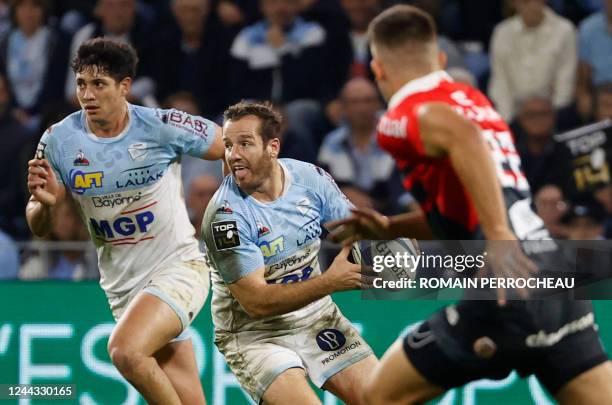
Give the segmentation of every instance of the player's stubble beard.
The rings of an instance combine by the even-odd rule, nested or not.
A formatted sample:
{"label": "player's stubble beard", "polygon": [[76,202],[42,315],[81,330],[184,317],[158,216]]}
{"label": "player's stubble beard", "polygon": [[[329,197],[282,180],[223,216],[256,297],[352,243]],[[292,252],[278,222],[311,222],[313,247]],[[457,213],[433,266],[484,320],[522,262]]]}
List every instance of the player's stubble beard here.
{"label": "player's stubble beard", "polygon": [[254,192],[262,191],[261,189],[264,185],[265,181],[273,174],[274,166],[274,159],[267,151],[265,145],[263,152],[260,158],[253,164],[249,164],[249,169],[252,179],[250,182],[244,182],[243,185],[239,185],[243,190],[250,194]]}

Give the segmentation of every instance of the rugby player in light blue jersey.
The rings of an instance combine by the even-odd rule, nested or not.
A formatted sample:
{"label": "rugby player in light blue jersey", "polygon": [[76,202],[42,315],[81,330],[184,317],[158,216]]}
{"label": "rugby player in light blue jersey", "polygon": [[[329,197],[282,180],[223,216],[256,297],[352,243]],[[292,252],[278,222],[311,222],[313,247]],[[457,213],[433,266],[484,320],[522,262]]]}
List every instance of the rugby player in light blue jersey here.
{"label": "rugby player in light blue jersey", "polygon": [[207,207],[202,226],[208,254],[213,263],[212,282],[212,309],[215,328],[215,342],[242,386],[256,402],[268,404],[316,404],[320,402],[306,380],[306,373],[314,384],[335,394],[348,404],[362,404],[361,389],[377,361],[370,348],[355,328],[342,314],[329,295],[337,291],[361,288],[360,266],[347,261],[349,248],[342,250],[327,271],[322,274],[318,260],[322,222],[348,217],[351,205],[328,174],[312,164],[290,159],[278,159],[280,144],[281,117],[267,104],[242,102],[225,111],[223,135],[226,162],[231,171]]}
{"label": "rugby player in light blue jersey", "polygon": [[126,100],[136,69],[137,55],[131,46],[99,37],[82,44],[71,66],[76,74],[77,94],[82,109],[49,128],[41,138],[34,159],[29,162],[28,188],[32,195],[26,209],[28,223],[33,233],[39,236],[47,234],[54,219],[54,207],[69,191],[78,204],[83,219],[97,248],[102,287],[107,295],[113,316],[118,322],[109,340],[108,349],[112,362],[126,379],[132,383],[150,404],[205,404],[191,341],[186,330],[203,306],[209,290],[209,269],[195,239],[183,199],[180,171],[180,159],[183,154],[214,160],[224,156],[220,128],[209,120],[174,110],[160,110],[130,105]]}

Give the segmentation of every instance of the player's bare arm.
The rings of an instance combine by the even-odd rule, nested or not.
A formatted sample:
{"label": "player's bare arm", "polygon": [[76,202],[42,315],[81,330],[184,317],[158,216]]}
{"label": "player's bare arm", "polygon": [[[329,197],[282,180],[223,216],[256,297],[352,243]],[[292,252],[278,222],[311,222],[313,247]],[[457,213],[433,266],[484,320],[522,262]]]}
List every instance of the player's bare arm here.
{"label": "player's bare arm", "polygon": [[28,191],[32,194],[26,206],[26,216],[28,224],[33,234],[40,237],[44,236],[49,233],[52,225],[53,213],[53,207],[65,197],[65,187],[59,184],[54,173],[46,159],[33,159],[28,162],[28,180],[27,178]]}
{"label": "player's bare arm", "polygon": [[330,236],[331,240],[337,242],[342,242],[343,246],[348,246],[357,241],[366,239],[371,240],[390,240],[406,236],[417,239],[424,240],[432,239],[433,235],[422,212],[409,212],[388,217],[372,209],[364,208],[356,208],[352,210],[352,216],[338,221],[333,221],[325,224],[326,228],[331,231]]}
{"label": "player's bare arm", "polygon": [[[431,103],[422,106],[418,114],[421,137],[426,153],[433,157],[448,156],[455,171],[474,203],[484,235],[487,240],[513,241],[517,239],[508,224],[499,182],[489,149],[478,127],[472,122],[453,111],[447,104]],[[524,255],[517,244],[489,244],[487,248],[489,268],[499,276],[508,277],[522,276],[527,278],[530,273],[535,273],[538,269]],[[505,305],[505,290],[498,289],[498,302]],[[525,294],[524,290],[519,293]]]}
{"label": "player's bare arm", "polygon": [[345,247],[337,256],[327,271],[321,275],[305,281],[286,284],[267,284],[264,275],[264,268],[262,267],[228,286],[233,296],[237,299],[248,314],[255,319],[288,313],[299,309],[334,292],[361,288],[361,279],[360,266],[349,262],[347,258],[351,248]]}
{"label": "player's bare arm", "polygon": [[213,142],[210,147],[204,155],[202,159],[209,160],[216,160],[224,158],[225,148],[222,139],[222,127],[215,125],[215,138]]}
{"label": "player's bare arm", "polygon": [[475,206],[484,235],[489,240],[512,240],[516,239],[509,227],[500,186],[493,161],[488,147],[476,124],[456,113],[448,104],[438,103],[429,103],[421,106],[418,115],[418,121],[421,137],[426,154],[433,157],[439,157],[448,156],[452,165],[460,180],[469,194]]}

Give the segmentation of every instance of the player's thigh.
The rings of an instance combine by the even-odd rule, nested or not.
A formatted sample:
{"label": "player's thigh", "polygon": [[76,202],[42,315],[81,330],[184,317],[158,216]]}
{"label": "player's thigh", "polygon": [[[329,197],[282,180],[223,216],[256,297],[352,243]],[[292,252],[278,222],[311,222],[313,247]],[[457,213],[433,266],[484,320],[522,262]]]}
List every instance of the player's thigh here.
{"label": "player's thigh", "polygon": [[[343,371],[361,362],[365,359],[370,358],[374,361],[372,349],[351,322],[344,316],[335,304],[331,303],[327,306],[319,310],[308,326],[296,329],[292,337],[292,345],[304,363],[310,379],[314,385],[320,388],[325,387],[329,380]],[[334,380],[338,382],[339,376]]]}
{"label": "player's thigh", "polygon": [[181,332],[182,328],[181,320],[171,306],[159,298],[145,292],[141,292],[131,301],[126,310],[121,316],[109,340],[108,346],[110,353],[115,349],[121,349],[126,352],[136,352],[146,355],[152,355]]}
{"label": "player's thigh", "polygon": [[278,377],[290,369],[304,370],[304,366],[302,360],[295,351],[291,348],[290,331],[285,334],[275,330],[270,331],[245,331],[233,333],[219,331],[215,331],[215,344],[224,357],[226,362],[243,389],[249,394],[255,403],[260,403],[265,393]]}
{"label": "player's thigh", "polygon": [[556,398],[561,405],[602,404],[612,404],[612,363],[608,361],[596,366],[582,373],[570,381],[557,393]]}
{"label": "player's thigh", "polygon": [[366,403],[373,405],[382,404],[392,405],[395,404],[407,404],[420,403],[433,398],[444,392],[444,389],[429,382],[418,371],[410,361],[406,354],[403,346],[402,339],[398,339],[387,351],[373,371],[369,382],[366,387]]}
{"label": "player's thigh", "polygon": [[205,261],[177,262],[171,263],[156,273],[142,290],[136,294],[133,299],[129,296],[116,300],[111,301],[111,309],[118,323],[109,342],[109,348],[120,346],[135,347],[139,352],[151,355],[171,340],[175,338],[188,327],[203,306],[208,293],[209,285],[209,269]]}
{"label": "player's thigh", "polygon": [[348,405],[363,403],[363,389],[369,380],[374,369],[378,363],[378,359],[373,355],[371,355],[345,368],[327,380],[323,386],[324,389],[329,391],[340,398]]}
{"label": "player's thigh", "polygon": [[202,405],[206,403],[199,375],[199,371],[195,359],[193,347],[191,339],[186,339],[169,343],[156,352],[154,356],[161,368],[171,381],[181,400],[185,404]]}
{"label": "player's thigh", "polygon": [[262,403],[266,405],[284,405],[289,404],[318,405],[322,403],[310,387],[306,378],[304,370],[300,368],[291,368],[286,370],[278,376],[274,380],[263,394]]}
{"label": "player's thigh", "polygon": [[181,321],[182,327],[181,331],[186,330],[202,308],[207,298],[210,286],[210,268],[204,260],[194,260],[183,262],[175,262],[167,265],[156,274],[152,278],[144,288],[145,292],[156,296],[171,306]]}

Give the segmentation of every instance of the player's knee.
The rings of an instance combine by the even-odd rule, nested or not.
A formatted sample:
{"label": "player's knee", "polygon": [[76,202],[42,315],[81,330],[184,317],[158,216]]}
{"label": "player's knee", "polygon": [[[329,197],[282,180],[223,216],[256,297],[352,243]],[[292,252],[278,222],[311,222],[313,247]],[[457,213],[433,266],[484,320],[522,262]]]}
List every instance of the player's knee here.
{"label": "player's knee", "polygon": [[111,361],[124,377],[129,379],[129,377],[138,374],[145,359],[143,355],[134,350],[118,345],[109,345],[109,354]]}

